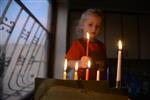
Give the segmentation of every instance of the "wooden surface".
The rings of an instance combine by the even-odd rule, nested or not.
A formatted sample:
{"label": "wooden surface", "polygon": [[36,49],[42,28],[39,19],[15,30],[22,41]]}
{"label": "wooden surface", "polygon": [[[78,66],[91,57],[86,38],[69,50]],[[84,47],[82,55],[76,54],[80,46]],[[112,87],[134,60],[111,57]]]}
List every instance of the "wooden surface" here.
{"label": "wooden surface", "polygon": [[34,100],[126,100],[128,99],[127,92],[121,89],[109,88],[108,81],[96,81],[92,80],[88,81],[80,80],[77,81],[73,80],[63,80],[51,79],[47,79],[37,78],[35,82],[35,89]]}

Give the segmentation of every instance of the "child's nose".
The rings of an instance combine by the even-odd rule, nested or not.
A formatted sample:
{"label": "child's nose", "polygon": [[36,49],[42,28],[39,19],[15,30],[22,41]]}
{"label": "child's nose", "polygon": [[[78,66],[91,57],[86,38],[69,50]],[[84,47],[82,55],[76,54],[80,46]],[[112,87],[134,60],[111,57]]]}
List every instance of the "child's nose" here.
{"label": "child's nose", "polygon": [[97,28],[98,27],[93,26],[92,28],[92,32],[96,32]]}

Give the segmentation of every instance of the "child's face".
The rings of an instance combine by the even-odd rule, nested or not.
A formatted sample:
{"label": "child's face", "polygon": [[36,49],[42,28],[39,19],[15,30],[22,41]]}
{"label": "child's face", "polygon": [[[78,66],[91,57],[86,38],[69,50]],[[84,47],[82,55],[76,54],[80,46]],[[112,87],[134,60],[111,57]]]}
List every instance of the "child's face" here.
{"label": "child's face", "polygon": [[90,15],[88,15],[86,20],[83,22],[82,27],[84,35],[85,36],[88,31],[90,35],[90,39],[94,39],[97,35],[99,35],[100,32],[102,27],[102,17],[92,14]]}

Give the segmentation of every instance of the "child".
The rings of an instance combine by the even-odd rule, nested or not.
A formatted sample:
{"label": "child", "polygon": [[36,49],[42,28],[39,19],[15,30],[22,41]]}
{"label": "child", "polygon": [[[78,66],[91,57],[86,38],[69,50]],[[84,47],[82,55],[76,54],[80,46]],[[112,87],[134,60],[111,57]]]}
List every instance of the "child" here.
{"label": "child", "polygon": [[[106,61],[106,52],[105,45],[100,41],[95,38],[100,34],[100,33],[102,29],[103,22],[103,18],[104,16],[101,10],[97,9],[88,9],[88,10],[84,12],[81,16],[81,18],[79,22],[78,31],[79,32],[83,34],[83,37],[82,37],[78,39],[74,40],[72,45],[68,52],[67,51],[66,57],[68,60],[68,66],[73,67],[74,69],[75,63],[76,62],[78,62],[79,63],[78,78],[82,80],[86,79],[85,78],[85,70],[88,66],[88,63],[89,59],[92,63],[92,64],[89,70],[89,80],[96,80],[96,73],[99,68],[100,72],[100,80],[105,80],[105,76],[107,72]],[[88,55],[86,55],[87,41],[87,32],[88,32],[90,36],[88,48]]]}

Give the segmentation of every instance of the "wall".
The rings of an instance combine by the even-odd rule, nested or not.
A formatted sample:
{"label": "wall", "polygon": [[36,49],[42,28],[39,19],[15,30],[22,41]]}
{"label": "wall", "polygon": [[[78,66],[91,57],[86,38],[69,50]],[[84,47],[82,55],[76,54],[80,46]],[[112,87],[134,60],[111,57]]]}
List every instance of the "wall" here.
{"label": "wall", "polygon": [[64,59],[66,51],[66,39],[67,27],[67,23],[68,15],[67,17],[68,10],[67,5],[63,3],[59,3],[58,6],[57,20],[56,33],[55,49],[54,68],[54,78],[57,79],[62,79],[63,77]]}

